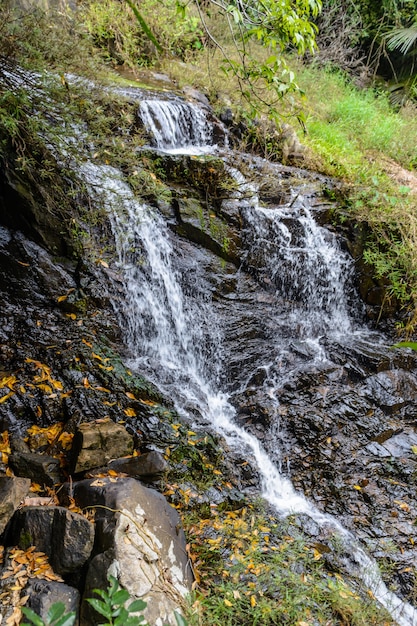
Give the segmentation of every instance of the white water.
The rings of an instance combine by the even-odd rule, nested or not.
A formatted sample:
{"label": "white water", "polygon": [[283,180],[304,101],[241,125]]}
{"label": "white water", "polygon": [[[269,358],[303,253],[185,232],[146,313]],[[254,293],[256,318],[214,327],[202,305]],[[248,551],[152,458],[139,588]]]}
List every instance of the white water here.
{"label": "white water", "polygon": [[200,151],[205,148],[213,150],[213,127],[207,118],[205,111],[200,106],[180,99],[176,100],[141,100],[139,109],[142,122],[152,137],[157,148],[167,151],[184,153],[185,149],[191,149],[191,152]]}
{"label": "white water", "polygon": [[[200,285],[184,287],[184,277],[179,270],[179,257],[172,247],[170,234],[162,218],[148,207],[137,202],[119,172],[112,167],[85,163],[80,172],[98,198],[108,209],[116,244],[119,267],[123,275],[123,295],[114,301],[114,306],[126,331],[126,342],[133,354],[134,365],[157,383],[158,387],[174,400],[180,413],[187,413],[189,407],[198,407],[199,423],[205,422],[226,439],[229,446],[241,452],[256,465],[261,476],[261,491],[263,496],[281,514],[306,513],[320,525],[336,533],[352,557],[346,565],[351,574],[360,577],[401,626],[417,625],[417,611],[403,602],[386,588],[373,561],[365,554],[351,534],[333,518],[318,511],[302,494],[295,491],[290,480],[281,474],[257,439],[235,423],[235,411],[229,401],[227,393],[218,389],[219,374],[222,367],[222,338],[210,299],[210,292]],[[290,264],[284,272],[290,277],[286,296],[300,300],[294,304],[294,314],[301,325],[300,336],[318,347],[316,358],[325,358],[316,339],[325,333],[337,332],[348,333],[352,331],[352,324],[344,304],[346,279],[349,269],[346,258],[337,247],[335,240],[316,225],[307,206],[301,201],[297,205],[264,210],[255,201],[245,208],[252,254],[264,253],[266,270],[271,271],[279,289],[286,289],[279,277],[280,264]],[[288,218],[298,224],[295,235],[290,229]],[[296,285],[300,271],[304,281]],[[192,268],[198,277],[198,267]],[[313,275],[307,274],[312,267]],[[338,284],[328,287],[329,282]]]}

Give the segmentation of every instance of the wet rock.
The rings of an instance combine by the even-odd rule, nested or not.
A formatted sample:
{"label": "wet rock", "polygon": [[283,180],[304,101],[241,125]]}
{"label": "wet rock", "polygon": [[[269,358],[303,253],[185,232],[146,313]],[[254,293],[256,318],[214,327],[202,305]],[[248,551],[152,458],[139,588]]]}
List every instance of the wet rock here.
{"label": "wet rock", "polygon": [[[177,512],[169,505],[161,494],[145,487],[132,478],[104,479],[84,480],[74,484],[74,498],[80,506],[96,507],[96,536],[95,555],[90,565],[86,583],[86,596],[90,597],[92,587],[105,588],[107,574],[111,573],[118,578],[121,585],[135,598],[142,598],[149,603],[144,613],[150,624],[160,620],[175,625],[173,610],[179,606],[180,598],[189,592],[192,578],[185,546],[185,539]],[[80,624],[92,624],[88,607],[84,605]]]}
{"label": "wet rock", "polygon": [[34,482],[43,485],[51,487],[64,481],[60,467],[60,462],[57,458],[50,456],[33,453],[15,452],[9,456],[9,465],[17,476],[29,478]]}
{"label": "wet rock", "polygon": [[194,88],[189,86],[185,86],[182,90],[186,97],[202,104],[206,107],[210,107],[210,104],[208,98],[201,92]]}
{"label": "wet rock", "polygon": [[108,468],[120,472],[124,473],[134,478],[137,478],[144,482],[152,482],[160,479],[162,474],[167,470],[168,465],[161,453],[156,451],[152,451],[135,457],[116,459],[108,463]]}
{"label": "wet rock", "polygon": [[76,625],[78,622],[78,615],[79,611],[80,595],[78,590],[61,582],[49,581],[36,578],[30,579],[24,590],[24,594],[29,596],[26,606],[31,609],[47,623],[47,615],[50,608],[54,603],[60,602],[65,605],[65,613],[76,612]]}
{"label": "wet rock", "polygon": [[31,482],[29,478],[23,478],[0,476],[0,535],[2,534],[8,522],[27,494],[29,490]]}
{"label": "wet rock", "polygon": [[6,532],[5,545],[17,545],[24,550],[33,545],[40,551],[48,555],[52,568],[59,574],[66,574],[78,571],[89,557],[93,546],[94,536],[94,525],[80,514],[72,512],[63,507],[53,506],[27,506],[17,511],[14,515]]}
{"label": "wet rock", "polygon": [[129,455],[133,452],[133,438],[122,425],[115,423],[108,419],[85,423],[79,425],[75,434],[74,439],[72,452],[73,460],[73,471],[77,473],[91,469],[104,466],[108,461]]}

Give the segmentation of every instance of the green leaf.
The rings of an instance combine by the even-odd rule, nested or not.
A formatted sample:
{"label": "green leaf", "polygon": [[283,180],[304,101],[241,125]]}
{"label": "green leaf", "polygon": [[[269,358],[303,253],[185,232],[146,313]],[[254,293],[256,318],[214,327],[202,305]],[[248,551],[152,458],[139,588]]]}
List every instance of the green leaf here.
{"label": "green leaf", "polygon": [[137,612],[142,611],[146,608],[147,604],[146,602],[140,599],[133,601],[128,607],[129,612]]}
{"label": "green leaf", "polygon": [[112,616],[112,611],[110,607],[104,602],[100,600],[96,599],[87,599],[87,601],[97,612],[105,617],[109,620],[111,620]]}
{"label": "green leaf", "polygon": [[112,604],[122,605],[128,600],[130,596],[129,592],[124,589],[120,589],[114,593],[111,597],[111,600]]}
{"label": "green leaf", "polygon": [[45,622],[32,610],[26,607],[21,607],[21,611],[25,616],[28,619],[36,626],[45,626]]}
{"label": "green leaf", "polygon": [[71,612],[62,616],[58,621],[53,624],[50,625],[52,626],[73,626],[76,620],[76,614],[75,612]]}
{"label": "green leaf", "polygon": [[117,618],[113,621],[114,626],[122,626],[126,621],[129,617],[129,613],[128,612],[125,608],[121,608],[116,616],[114,613],[113,616]]}
{"label": "green leaf", "polygon": [[413,350],[417,350],[417,343],[415,342],[411,342],[403,341],[405,342],[400,342],[396,344],[393,345],[393,348],[410,348]]}
{"label": "green leaf", "polygon": [[174,613],[176,621],[178,626],[188,626],[188,624],[184,617],[179,613],[178,613],[175,611]]}
{"label": "green leaf", "polygon": [[58,620],[64,613],[66,608],[63,602],[57,602],[53,604],[52,604],[47,613],[47,618],[48,622],[52,622]]}
{"label": "green leaf", "polygon": [[108,597],[111,597],[120,587],[119,582],[118,582],[117,578],[110,574],[108,576],[109,583],[110,581],[110,586],[107,591],[108,591]]}

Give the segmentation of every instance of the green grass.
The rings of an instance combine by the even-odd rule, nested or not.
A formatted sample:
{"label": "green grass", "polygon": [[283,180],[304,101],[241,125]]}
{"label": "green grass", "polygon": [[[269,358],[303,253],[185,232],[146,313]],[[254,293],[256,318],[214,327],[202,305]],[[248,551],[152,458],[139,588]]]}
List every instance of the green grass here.
{"label": "green grass", "polygon": [[254,503],[242,509],[224,512],[212,512],[212,517],[189,520],[187,529],[190,545],[190,555],[194,563],[199,589],[192,598],[187,615],[190,626],[307,626],[311,624],[358,626],[380,626],[392,624],[392,620],[385,611],[377,607],[371,596],[359,593],[352,582],[341,575],[326,571],[325,560],[319,549],[307,541],[292,522],[276,519],[266,511],[261,503]]}

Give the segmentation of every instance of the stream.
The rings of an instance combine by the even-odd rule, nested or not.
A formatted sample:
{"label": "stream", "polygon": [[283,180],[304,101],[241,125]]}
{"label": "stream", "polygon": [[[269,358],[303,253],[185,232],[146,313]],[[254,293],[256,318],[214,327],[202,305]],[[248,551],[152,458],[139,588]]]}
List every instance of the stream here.
{"label": "stream", "polygon": [[[235,269],[235,291],[213,299],[213,287],[195,248],[175,237],[160,214],[148,206],[138,203],[118,171],[109,166],[84,164],[83,175],[91,187],[98,190],[108,210],[117,249],[118,263],[123,272],[125,299],[114,303],[129,348],[131,368],[144,372],[166,395],[174,400],[178,412],[192,424],[206,425],[224,438],[231,449],[249,460],[259,473],[262,496],[282,515],[305,514],[328,533],[336,533],[350,556],[346,563],[346,570],[362,579],[401,626],[417,624],[417,612],[411,605],[404,603],[385,586],[374,563],[351,533],[333,516],[318,508],[293,486],[283,460],[282,441],[286,434],[276,419],[268,434],[266,446],[239,421],[239,398],[253,390],[255,382],[270,402],[270,413],[278,417],[281,407],[280,396],[285,386],[302,375],[331,371],[333,378],[341,375],[326,347],[338,345],[348,350],[357,344],[372,351],[388,349],[385,338],[365,326],[363,306],[355,292],[353,262],[335,234],[317,224],[308,198],[295,189],[289,201],[277,206],[262,207],[255,186],[249,185],[243,174],[233,167],[231,155],[222,147],[220,152],[245,198],[239,201],[239,194],[223,203],[240,211],[244,227],[245,252],[241,267]],[[165,101],[146,101],[140,103],[140,115],[157,148],[166,153],[203,154],[211,146],[213,133],[202,109],[194,104]],[[263,323],[269,329],[248,360],[235,354],[240,332],[244,334],[245,316],[262,316],[254,324]],[[254,310],[246,300],[247,295],[239,285],[251,275],[266,287],[265,307],[258,303]],[[233,332],[230,321],[241,327]],[[236,314],[236,304],[246,310]]]}

